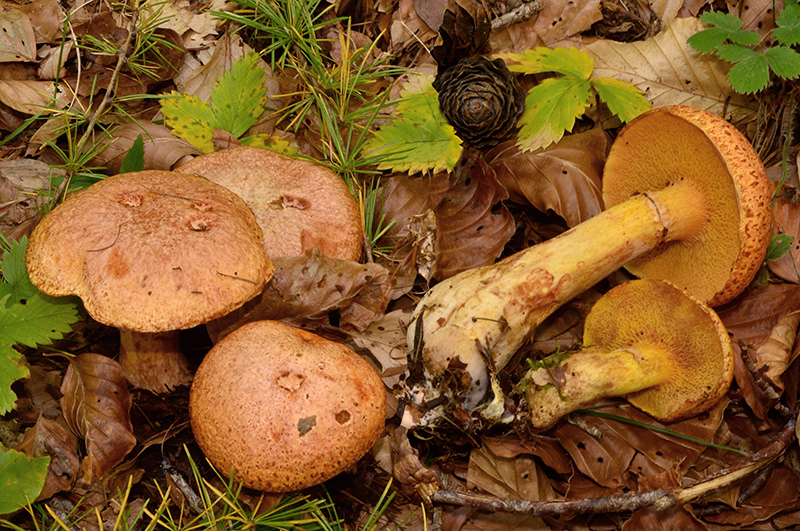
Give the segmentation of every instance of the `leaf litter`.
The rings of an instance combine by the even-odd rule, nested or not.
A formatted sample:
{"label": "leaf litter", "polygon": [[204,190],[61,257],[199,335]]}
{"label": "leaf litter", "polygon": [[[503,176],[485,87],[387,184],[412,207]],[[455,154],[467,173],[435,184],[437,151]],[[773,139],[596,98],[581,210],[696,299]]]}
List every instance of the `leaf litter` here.
{"label": "leaf litter", "polygon": [[[259,301],[267,307],[246,318],[284,319],[346,342],[378,367],[389,390],[398,386],[416,369],[405,344],[409,313],[427,286],[465,270],[481,266],[576,225],[603,209],[599,188],[610,138],[598,126],[612,130],[618,124],[593,107],[570,134],[548,148],[523,154],[509,141],[480,156],[450,144],[445,157],[413,166],[429,154],[416,154],[406,168],[382,179],[383,214],[393,224],[380,240],[393,250],[366,264],[330,259],[313,252],[279,260],[276,276]],[[791,180],[775,204],[776,232],[796,237],[790,252],[768,264],[773,276],[767,286],[754,286],[719,311],[737,349],[736,382],[727,399],[702,416],[664,426],[625,403],[610,399],[592,408],[610,418],[578,412],[545,434],[497,427],[482,431],[466,411],[450,426],[409,436],[421,466],[448,478],[448,488],[531,501],[581,500],[685,487],[735,465],[739,454],[681,438],[679,433],[749,453],[765,448],[785,423],[773,406],[795,407],[798,391],[798,230],[797,192]],[[25,356],[6,355],[21,376],[16,409],[2,420],[17,423],[16,435],[2,441],[32,457],[50,456],[50,464],[41,497],[63,515],[76,507],[71,500],[84,495],[81,509],[96,507],[107,523],[119,515],[120,485],[133,484],[131,511],[154,498],[153,480],[163,482],[162,460],[182,455],[181,445],[193,445],[191,434],[177,426],[187,418],[181,393],[171,399],[128,390],[117,363],[106,354],[116,352],[116,336],[96,323],[75,327],[67,342],[59,339],[67,316],[60,313],[52,337],[6,338],[7,348]],[[489,40],[493,53],[522,53],[537,46],[577,46],[595,59],[593,76],[633,82],[654,105],[689,104],[731,117],[754,140],[762,101],[733,92],[726,81],[727,67],[717,58],[688,49],[686,39],[703,27],[695,17],[707,2],[658,1],[634,10],[620,2],[560,0],[543,3],[534,17],[491,32]],[[56,95],[60,105],[77,105],[88,112],[105,91],[117,57],[82,51],[70,40],[60,49],[61,14],[68,8],[78,41],[91,35],[120,45],[128,35],[126,17],[101,5],[61,5],[49,0],[38,0],[22,7],[4,6],[0,44],[0,126],[10,134]],[[383,526],[409,518],[405,528],[476,529],[768,529],[797,527],[800,516],[796,441],[784,458],[729,490],[714,493],[705,502],[657,511],[653,506],[614,515],[544,517],[497,513],[450,505],[428,507],[426,524],[416,492],[402,486]],[[209,11],[232,8],[220,1],[200,9],[186,1],[165,2],[158,29],[183,48],[169,59],[173,68],[159,68],[153,80],[127,72],[117,81],[116,96],[178,92],[196,95],[198,109],[208,105],[216,81],[257,44],[221,24]],[[336,9],[361,23],[360,36],[369,42],[385,31],[379,52],[393,55],[397,64],[424,69],[436,65],[424,50],[434,50],[439,29],[457,37],[468,34],[468,25],[489,23],[478,4],[467,1],[428,2],[336,2]],[[46,201],[36,195],[59,180],[57,152],[59,116],[52,116],[35,139],[11,138],[4,143],[4,234],[15,240],[29,230]],[[138,135],[143,133],[145,168],[171,169],[199,150],[164,127],[158,105],[142,99],[125,108],[128,117],[98,149],[90,163],[113,175]],[[264,109],[248,116],[248,134],[282,134],[303,153],[318,158],[326,151],[317,115],[289,133],[278,129],[272,112],[290,104],[300,85],[291,71],[273,71],[262,60],[256,69],[263,75]],[[587,308],[606,288],[629,277],[620,272],[543,324],[523,354],[535,356],[578,345]],[[377,450],[354,470],[329,483],[332,495],[353,522],[362,518],[388,473]],[[772,2],[743,0],[737,7],[746,28],[767,36],[772,27]],[[211,344],[206,330],[183,332],[195,366]],[[643,33],[632,42],[617,42],[601,35],[621,26],[625,16]],[[35,345],[53,339],[74,357],[58,359]],[[502,381],[509,388],[524,362],[518,358]],[[490,2],[493,16],[510,10],[512,2]],[[202,148],[213,150],[217,133],[212,123]],[[666,433],[616,420],[613,416],[668,429]],[[3,265],[3,276],[19,290],[14,273]],[[398,104],[398,114],[415,112]],[[459,18],[440,17],[445,9]],[[466,48],[485,44],[465,40]]]}

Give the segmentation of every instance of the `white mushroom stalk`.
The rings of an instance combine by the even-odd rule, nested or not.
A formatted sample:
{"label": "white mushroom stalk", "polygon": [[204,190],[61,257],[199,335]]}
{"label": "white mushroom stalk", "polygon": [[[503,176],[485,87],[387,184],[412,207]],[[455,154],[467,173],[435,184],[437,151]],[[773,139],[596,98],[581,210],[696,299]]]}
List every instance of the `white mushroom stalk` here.
{"label": "white mushroom stalk", "polygon": [[[732,126],[715,115],[688,107],[674,106],[655,109],[635,119],[620,133],[611,150],[604,174],[604,198],[608,209],[560,236],[530,248],[493,265],[461,273],[434,286],[419,302],[409,325],[408,344],[412,354],[421,357],[427,379],[413,395],[419,401],[430,401],[444,392],[469,410],[484,402],[489,388],[494,387],[494,400],[484,407],[483,416],[498,420],[504,399],[493,379],[542,322],[559,307],[622,266],[633,265],[630,270],[641,277],[668,279],[700,300],[715,305],[729,301],[746,287],[763,261],[769,239],[771,216],[766,171],[748,141]],[[446,374],[457,371],[462,387],[443,389]]]}

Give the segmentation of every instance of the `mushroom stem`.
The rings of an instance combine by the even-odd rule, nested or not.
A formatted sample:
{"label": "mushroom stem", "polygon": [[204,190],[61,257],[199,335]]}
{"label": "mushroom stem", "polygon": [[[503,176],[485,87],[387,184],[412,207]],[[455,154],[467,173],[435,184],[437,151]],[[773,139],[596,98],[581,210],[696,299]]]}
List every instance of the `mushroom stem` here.
{"label": "mushroom stem", "polygon": [[[680,224],[670,208],[680,203],[697,206],[690,187],[676,186],[667,191],[637,195],[595,216],[557,237],[522,251],[496,264],[464,272],[433,287],[418,304],[409,327],[408,344],[415,346],[417,330],[421,333],[422,353],[429,376],[443,373],[457,357],[472,380],[463,402],[464,407],[473,408],[482,400],[489,386],[489,362],[493,370],[501,370],[543,320],[558,308],[629,261],[682,234],[692,236],[689,224]],[[680,230],[678,235],[670,234],[675,226]],[[419,326],[414,321],[419,319],[423,321]]]}
{"label": "mushroom stem", "polygon": [[192,374],[187,361],[180,347],[178,331],[173,331],[154,333],[141,333],[128,330],[120,329],[120,348],[119,361],[122,367],[126,378],[131,386],[148,390],[155,393],[162,393],[169,392],[180,386],[191,384]]}
{"label": "mushroom stem", "polygon": [[542,367],[530,370],[524,380],[528,382],[525,392],[530,420],[535,428],[548,428],[563,416],[595,401],[600,398],[624,396],[663,383],[669,376],[669,356],[663,349],[642,347],[609,351],[592,348],[573,353],[559,363],[552,355],[541,362]]}

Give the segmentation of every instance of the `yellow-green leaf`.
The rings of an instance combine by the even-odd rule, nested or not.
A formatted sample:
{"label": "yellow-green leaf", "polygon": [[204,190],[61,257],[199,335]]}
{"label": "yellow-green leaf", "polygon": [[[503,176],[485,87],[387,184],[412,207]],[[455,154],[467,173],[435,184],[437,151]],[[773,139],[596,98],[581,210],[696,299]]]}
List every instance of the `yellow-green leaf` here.
{"label": "yellow-green leaf", "polygon": [[587,53],[574,47],[549,49],[545,47],[536,47],[538,48],[525,50],[524,54],[499,54],[497,56],[517,63],[509,65],[509,71],[533,74],[545,72],[554,72],[582,80],[588,80],[594,68],[594,61]]}
{"label": "yellow-green leaf", "polygon": [[161,100],[162,111],[165,117],[165,124],[172,129],[173,134],[188,141],[194,146],[204,152],[209,153],[215,151],[212,141],[213,131],[220,126],[210,107],[196,96],[190,95],[180,95],[176,92],[172,92],[170,96]]}
{"label": "yellow-green leaf", "polygon": [[259,65],[259,55],[252,51],[233,63],[230,70],[223,74],[217,82],[210,97],[211,107],[216,118],[219,128],[229,132],[238,138],[246,132],[258,119],[265,109],[267,90],[264,84],[264,71]]}
{"label": "yellow-green leaf", "polygon": [[548,78],[530,90],[526,99],[526,108],[518,123],[520,130],[518,134],[518,145],[524,152],[545,147],[561,139],[565,132],[571,131],[576,119],[583,114],[588,106],[591,85],[589,81],[581,80],[571,77]]}
{"label": "yellow-green leaf", "polygon": [[239,139],[244,146],[257,147],[269,149],[279,153],[291,156],[298,153],[297,149],[290,145],[289,142],[276,135],[262,134],[257,134]]}
{"label": "yellow-green leaf", "polygon": [[605,102],[611,112],[618,116],[624,122],[628,122],[651,107],[643,92],[632,84],[627,82],[607,77],[601,77],[590,80],[592,85],[595,89],[603,102]]}

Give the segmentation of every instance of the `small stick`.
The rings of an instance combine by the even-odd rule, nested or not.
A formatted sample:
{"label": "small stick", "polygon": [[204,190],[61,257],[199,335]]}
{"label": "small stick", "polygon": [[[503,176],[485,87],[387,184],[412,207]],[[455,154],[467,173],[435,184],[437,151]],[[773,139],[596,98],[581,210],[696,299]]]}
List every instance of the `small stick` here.
{"label": "small stick", "polygon": [[491,26],[493,31],[501,29],[522,22],[529,20],[541,10],[541,6],[538,0],[533,0],[522,4],[511,11],[492,20]]}

